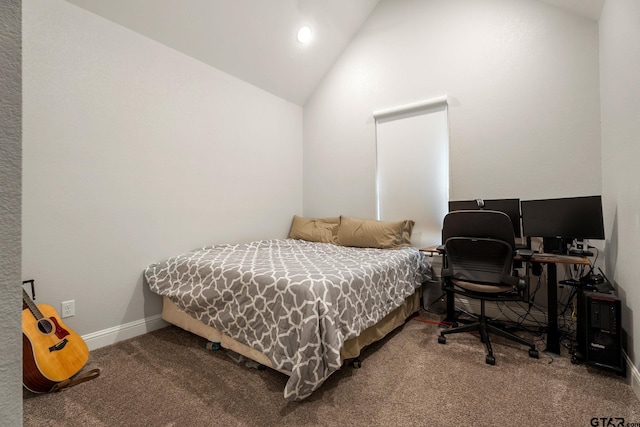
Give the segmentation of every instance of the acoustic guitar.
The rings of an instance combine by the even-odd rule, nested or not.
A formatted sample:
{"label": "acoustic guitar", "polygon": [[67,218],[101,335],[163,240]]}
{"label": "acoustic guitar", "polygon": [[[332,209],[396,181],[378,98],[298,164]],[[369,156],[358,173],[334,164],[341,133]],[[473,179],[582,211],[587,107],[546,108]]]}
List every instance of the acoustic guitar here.
{"label": "acoustic guitar", "polygon": [[55,309],[49,305],[44,304],[36,305],[23,288],[23,301],[27,306],[22,313],[23,345],[23,385],[29,390],[36,393],[50,392],[58,383],[68,380],[75,375],[84,367],[88,360],[89,354],[88,346],[80,336],[68,328],[60,319]]}

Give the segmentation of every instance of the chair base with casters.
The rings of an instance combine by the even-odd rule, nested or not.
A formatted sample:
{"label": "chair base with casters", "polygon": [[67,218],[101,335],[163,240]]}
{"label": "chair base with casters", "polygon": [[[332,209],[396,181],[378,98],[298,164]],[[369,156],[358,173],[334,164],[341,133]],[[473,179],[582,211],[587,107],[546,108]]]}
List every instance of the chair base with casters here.
{"label": "chair base with casters", "polygon": [[441,331],[438,337],[438,343],[442,344],[446,344],[446,339],[445,335],[466,332],[470,332],[479,331],[481,342],[485,343],[487,350],[486,363],[490,365],[495,365],[495,358],[489,335],[489,332],[502,337],[516,342],[523,345],[529,346],[529,356],[538,359],[539,353],[534,344],[526,340],[521,337],[509,332],[494,325],[490,322],[485,313],[485,300],[480,300],[481,306],[481,314],[477,321],[463,326],[455,327]]}

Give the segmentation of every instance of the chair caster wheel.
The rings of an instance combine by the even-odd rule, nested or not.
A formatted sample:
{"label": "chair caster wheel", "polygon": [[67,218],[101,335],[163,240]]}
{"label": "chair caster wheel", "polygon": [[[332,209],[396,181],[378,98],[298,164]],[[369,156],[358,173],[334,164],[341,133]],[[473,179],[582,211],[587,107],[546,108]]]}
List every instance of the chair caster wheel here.
{"label": "chair caster wheel", "polygon": [[495,365],[495,357],[491,355],[487,355],[486,358],[486,364],[493,365]]}
{"label": "chair caster wheel", "polygon": [[352,367],[355,369],[359,369],[362,367],[362,363],[360,359],[353,359],[351,362]]}
{"label": "chair caster wheel", "polygon": [[539,353],[537,349],[530,349],[529,352],[529,356],[532,358],[539,359]]}
{"label": "chair caster wheel", "polygon": [[439,336],[438,337],[438,343],[442,344],[446,344],[446,337],[442,335],[441,335]]}

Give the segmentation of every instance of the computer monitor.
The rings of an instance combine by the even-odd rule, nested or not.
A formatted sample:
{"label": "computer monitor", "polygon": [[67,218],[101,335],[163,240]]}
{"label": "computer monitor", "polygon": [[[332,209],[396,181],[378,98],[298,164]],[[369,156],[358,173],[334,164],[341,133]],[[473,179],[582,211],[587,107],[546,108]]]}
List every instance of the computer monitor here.
{"label": "computer monitor", "polygon": [[581,240],[588,239],[605,240],[601,196],[593,196],[532,200],[521,201],[523,234],[529,237],[542,237],[545,241],[545,252],[554,252],[567,253],[567,244],[576,239]]}
{"label": "computer monitor", "polygon": [[515,237],[519,238],[522,236],[520,223],[520,200],[516,198],[512,199],[496,199],[486,200],[482,199],[458,201],[449,201],[449,212],[460,210],[475,210],[479,209],[478,201],[481,200],[484,205],[483,209],[499,211],[508,215],[512,223]]}

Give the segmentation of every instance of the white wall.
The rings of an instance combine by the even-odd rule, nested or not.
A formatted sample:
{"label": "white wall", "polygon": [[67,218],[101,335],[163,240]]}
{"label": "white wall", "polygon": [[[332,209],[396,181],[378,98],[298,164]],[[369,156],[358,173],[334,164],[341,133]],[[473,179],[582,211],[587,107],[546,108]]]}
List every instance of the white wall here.
{"label": "white wall", "polygon": [[22,422],[22,363],[21,318],[20,261],[21,251],[20,234],[21,222],[20,218],[21,206],[20,201],[21,181],[20,176],[21,154],[21,77],[20,73],[21,55],[21,0],[3,0],[0,4],[0,92],[2,101],[0,103],[0,255],[0,324],[0,340],[3,344],[0,360],[0,418],[3,426],[20,426]]}
{"label": "white wall", "polygon": [[528,198],[599,194],[601,190],[599,107],[598,23],[534,0],[382,0],[305,106],[304,118],[304,213],[309,216],[348,215],[370,217],[375,215],[375,127],[372,111],[445,95],[450,95],[450,195],[453,199],[517,197]]}
{"label": "white wall", "polygon": [[59,311],[61,301],[75,299],[77,315],[64,321],[81,336],[160,314],[160,298],[150,293],[141,278],[146,265],[179,253],[210,244],[286,237],[293,213],[302,214],[302,112],[301,108],[62,0],[25,0],[23,18],[24,83],[23,198],[23,277],[36,279],[38,303],[50,303]]}
{"label": "white wall", "polygon": [[[623,302],[623,326],[628,336],[627,352],[636,369],[640,369],[638,358],[640,351],[640,312],[640,287],[638,283],[638,261],[640,257],[640,169],[637,164],[640,157],[640,28],[640,3],[636,0],[607,0],[600,21],[600,62],[602,109],[602,147],[603,199],[607,240],[606,249],[606,264],[608,275],[614,279]],[[636,392],[640,392],[640,385],[635,382]]]}

